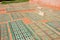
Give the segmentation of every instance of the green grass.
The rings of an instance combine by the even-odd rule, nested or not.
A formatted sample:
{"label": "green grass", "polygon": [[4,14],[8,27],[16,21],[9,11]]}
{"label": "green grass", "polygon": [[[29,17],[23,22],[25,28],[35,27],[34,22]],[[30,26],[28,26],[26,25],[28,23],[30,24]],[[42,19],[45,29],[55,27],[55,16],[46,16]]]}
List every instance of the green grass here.
{"label": "green grass", "polygon": [[25,2],[29,1],[30,0],[13,0],[9,1],[2,1],[2,4],[7,4],[14,3]]}

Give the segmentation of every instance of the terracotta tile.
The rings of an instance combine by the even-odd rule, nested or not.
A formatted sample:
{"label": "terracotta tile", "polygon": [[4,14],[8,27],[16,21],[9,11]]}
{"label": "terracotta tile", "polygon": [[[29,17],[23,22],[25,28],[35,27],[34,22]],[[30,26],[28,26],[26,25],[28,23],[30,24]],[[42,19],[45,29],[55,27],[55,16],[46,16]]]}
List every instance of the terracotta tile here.
{"label": "terracotta tile", "polygon": [[33,22],[27,18],[23,18],[24,23],[29,24]]}
{"label": "terracotta tile", "polygon": [[42,20],[42,22],[46,23],[47,22],[49,21],[47,20]]}

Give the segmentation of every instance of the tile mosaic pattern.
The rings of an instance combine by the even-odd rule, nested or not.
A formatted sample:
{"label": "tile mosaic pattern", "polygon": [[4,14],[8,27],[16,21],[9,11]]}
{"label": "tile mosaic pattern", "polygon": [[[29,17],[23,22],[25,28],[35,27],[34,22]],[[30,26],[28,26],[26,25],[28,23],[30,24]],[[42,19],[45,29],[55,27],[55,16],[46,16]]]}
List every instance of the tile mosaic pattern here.
{"label": "tile mosaic pattern", "polygon": [[[43,17],[38,14],[38,12],[33,12],[29,9],[32,9],[33,10],[35,5],[30,5],[27,3],[15,3],[17,4],[13,3],[15,4],[11,4],[7,5],[9,4],[5,5],[1,5],[0,8],[0,32],[1,36],[0,34],[1,40],[60,40],[60,14],[59,16],[60,12],[60,11],[51,11],[51,9],[45,8],[44,8],[40,10],[46,13],[44,17],[43,15]],[[27,10],[27,12],[23,11],[24,12],[18,10]],[[31,11],[28,11],[29,10]],[[5,11],[7,12],[4,12]]]}

